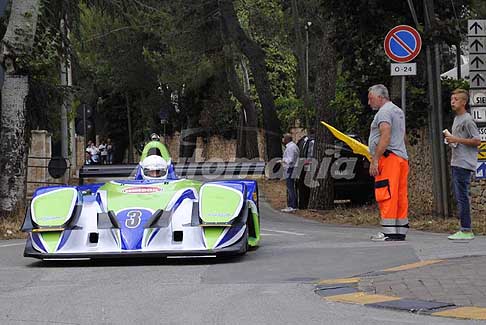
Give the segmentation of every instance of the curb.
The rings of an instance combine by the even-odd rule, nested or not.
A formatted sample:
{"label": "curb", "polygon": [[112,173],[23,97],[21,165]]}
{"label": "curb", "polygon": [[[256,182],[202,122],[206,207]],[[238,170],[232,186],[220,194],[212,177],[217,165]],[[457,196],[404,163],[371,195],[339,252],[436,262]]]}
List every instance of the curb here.
{"label": "curb", "polygon": [[459,319],[482,320],[486,320],[486,308],[482,307],[468,306],[458,306],[452,303],[404,298],[400,297],[366,293],[358,289],[358,285],[363,277],[371,277],[404,271],[444,262],[446,260],[427,260],[423,261],[363,274],[359,276],[347,278],[330,279],[320,280],[315,287],[314,292],[326,301],[344,303],[363,305],[369,307],[411,312],[418,314]]}

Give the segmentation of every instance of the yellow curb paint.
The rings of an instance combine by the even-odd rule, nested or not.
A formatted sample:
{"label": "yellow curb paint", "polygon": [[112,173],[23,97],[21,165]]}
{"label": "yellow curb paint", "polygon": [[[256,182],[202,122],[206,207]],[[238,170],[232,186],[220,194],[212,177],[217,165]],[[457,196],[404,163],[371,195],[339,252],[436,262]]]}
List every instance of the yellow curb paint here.
{"label": "yellow curb paint", "polygon": [[383,271],[388,272],[394,272],[408,270],[426,266],[438,263],[444,261],[442,260],[427,260],[425,261],[424,261],[408,264],[403,265],[396,267],[391,268],[383,270]]}
{"label": "yellow curb paint", "polygon": [[486,308],[476,307],[458,307],[460,308],[451,309],[439,312],[433,313],[431,314],[434,316],[450,317],[466,319],[481,320],[486,320]]}
{"label": "yellow curb paint", "polygon": [[353,293],[333,296],[325,297],[323,298],[329,301],[349,303],[360,304],[364,304],[362,305],[384,302],[398,300],[402,298],[381,295],[371,294],[367,294],[363,292]]}
{"label": "yellow curb paint", "polygon": [[319,285],[332,284],[343,284],[356,283],[360,281],[360,278],[342,278],[338,279],[334,279],[322,280],[318,282]]}

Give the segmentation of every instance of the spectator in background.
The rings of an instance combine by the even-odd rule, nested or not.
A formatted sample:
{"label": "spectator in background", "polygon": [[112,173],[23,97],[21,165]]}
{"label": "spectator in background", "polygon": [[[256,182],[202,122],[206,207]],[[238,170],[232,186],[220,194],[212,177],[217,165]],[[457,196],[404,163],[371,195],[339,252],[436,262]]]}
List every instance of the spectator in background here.
{"label": "spectator in background", "polygon": [[90,151],[87,149],[86,148],[85,155],[85,160],[84,164],[86,165],[90,165],[91,163],[91,158]]}
{"label": "spectator in background", "polygon": [[471,179],[477,168],[477,163],[478,147],[481,143],[480,136],[478,128],[471,115],[467,112],[466,108],[469,98],[468,90],[460,89],[456,89],[451,96],[451,106],[456,115],[452,127],[452,134],[444,129],[446,142],[450,145],[452,152],[451,162],[452,180],[453,189],[457,204],[458,211],[460,219],[460,230],[454,234],[449,236],[448,239],[453,240],[470,240],[474,239],[474,235],[472,231],[469,192]]}
{"label": "spectator in background", "polygon": [[99,156],[99,151],[95,144],[90,139],[88,142],[88,147],[87,145],[86,151],[89,152],[90,156],[91,164],[98,164],[100,159]]}
{"label": "spectator in background", "polygon": [[107,160],[107,164],[112,164],[113,162],[113,157],[114,147],[110,138],[108,138],[106,144]]}
{"label": "spectator in background", "polygon": [[98,149],[100,153],[100,161],[102,165],[107,164],[107,150],[106,145],[103,139],[98,147]]}
{"label": "spectator in background", "polygon": [[295,143],[293,142],[292,135],[286,132],[283,137],[282,142],[285,146],[282,160],[280,161],[283,165],[287,188],[287,207],[281,210],[283,212],[294,212],[297,208],[297,201],[295,185],[295,180],[292,176],[295,167],[298,161],[299,157],[299,149]]}

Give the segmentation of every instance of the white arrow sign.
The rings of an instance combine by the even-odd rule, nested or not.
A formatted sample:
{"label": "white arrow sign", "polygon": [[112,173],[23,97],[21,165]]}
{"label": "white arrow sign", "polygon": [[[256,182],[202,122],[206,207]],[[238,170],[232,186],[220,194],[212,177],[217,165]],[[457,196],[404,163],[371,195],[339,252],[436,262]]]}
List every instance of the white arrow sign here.
{"label": "white arrow sign", "polygon": [[486,36],[486,20],[468,20],[468,36]]}
{"label": "white arrow sign", "polygon": [[470,72],[470,88],[486,88],[486,72],[484,71],[474,71]]}
{"label": "white arrow sign", "polygon": [[486,54],[470,54],[469,57],[470,60],[469,61],[470,71],[482,71],[486,70]]}
{"label": "white arrow sign", "polygon": [[472,54],[479,54],[486,53],[486,37],[468,37],[469,49],[469,53]]}

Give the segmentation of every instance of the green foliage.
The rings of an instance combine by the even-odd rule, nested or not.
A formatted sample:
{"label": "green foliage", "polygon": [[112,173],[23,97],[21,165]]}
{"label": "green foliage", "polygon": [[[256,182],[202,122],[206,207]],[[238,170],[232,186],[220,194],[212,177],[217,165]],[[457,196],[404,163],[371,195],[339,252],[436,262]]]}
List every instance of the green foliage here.
{"label": "green foliage", "polygon": [[361,127],[360,122],[360,118],[362,114],[362,105],[356,92],[349,85],[350,76],[349,73],[343,73],[338,78],[336,84],[336,97],[331,103],[330,109],[334,110],[335,114],[335,127],[344,132],[349,133],[358,133]]}
{"label": "green foliage", "polygon": [[293,97],[280,97],[275,100],[275,105],[277,112],[277,114],[281,122],[281,127],[284,132],[288,132],[292,126],[303,125],[303,123],[306,119],[315,120],[315,108],[313,107],[305,109],[304,105],[303,100]]}

